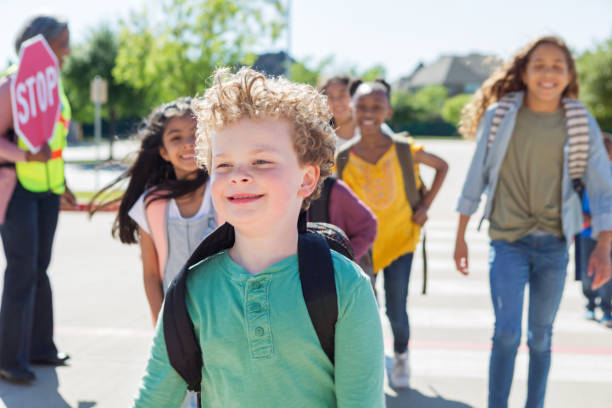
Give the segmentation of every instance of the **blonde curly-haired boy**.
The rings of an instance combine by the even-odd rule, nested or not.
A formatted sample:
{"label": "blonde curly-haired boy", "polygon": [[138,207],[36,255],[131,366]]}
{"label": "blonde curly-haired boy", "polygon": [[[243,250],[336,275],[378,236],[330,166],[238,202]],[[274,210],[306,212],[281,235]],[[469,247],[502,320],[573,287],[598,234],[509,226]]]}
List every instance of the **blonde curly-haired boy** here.
{"label": "blonde curly-haired boy", "polygon": [[[383,370],[384,359],[381,325],[376,304],[368,278],[355,264],[332,251],[338,306],[333,364],[321,347],[305,306],[298,271],[297,245],[298,239],[297,222],[300,211],[306,209],[333,165],[334,136],[325,99],[312,87],[266,77],[247,67],[233,74],[221,69],[215,74],[215,83],[194,106],[198,120],[198,156],[210,173],[213,202],[220,218],[234,226],[235,246],[196,264],[187,281],[187,307],[205,358],[202,373],[202,407],[384,407]],[[145,375],[135,403],[136,407],[180,407],[187,385],[168,363],[161,318]]]}

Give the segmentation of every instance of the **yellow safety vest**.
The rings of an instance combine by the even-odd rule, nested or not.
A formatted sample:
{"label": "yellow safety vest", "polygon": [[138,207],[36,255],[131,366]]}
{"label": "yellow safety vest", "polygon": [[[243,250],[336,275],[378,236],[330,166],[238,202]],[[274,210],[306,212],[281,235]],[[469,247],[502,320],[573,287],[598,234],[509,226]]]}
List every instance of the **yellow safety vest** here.
{"label": "yellow safety vest", "polygon": [[[58,88],[61,104],[61,110],[59,118],[56,124],[52,138],[47,142],[52,152],[51,159],[45,163],[37,162],[17,162],[15,165],[18,179],[21,185],[26,189],[33,192],[52,192],[56,194],[62,194],[65,190],[64,165],[62,154],[63,150],[66,146],[71,116],[71,109],[60,78],[58,82]],[[12,65],[2,76],[9,75],[17,71],[17,67]],[[26,144],[18,137],[18,147],[23,150],[29,150]]]}

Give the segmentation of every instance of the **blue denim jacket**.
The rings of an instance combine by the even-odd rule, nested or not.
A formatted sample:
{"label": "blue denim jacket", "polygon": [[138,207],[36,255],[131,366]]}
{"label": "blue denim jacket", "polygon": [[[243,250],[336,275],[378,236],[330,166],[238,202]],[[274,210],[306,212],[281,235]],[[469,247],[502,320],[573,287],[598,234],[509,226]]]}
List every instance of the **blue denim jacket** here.
{"label": "blue denim jacket", "polygon": [[[517,112],[523,101],[524,93],[518,91],[515,95],[517,103],[506,115],[500,125],[492,146],[487,153],[487,144],[492,120],[497,104],[490,106],[483,116],[476,133],[477,145],[456,210],[463,215],[472,215],[478,208],[482,193],[486,192],[488,197],[483,218],[489,220],[500,169],[514,128]],[[595,240],[600,231],[612,230],[612,175],[610,164],[599,127],[594,118],[589,113],[589,149],[588,162],[584,182],[591,207],[593,231],[592,235]],[[562,220],[563,232],[568,245],[572,242],[573,236],[582,230],[582,206],[579,197],[573,189],[568,170],[568,142],[564,148],[564,165],[562,181]]]}

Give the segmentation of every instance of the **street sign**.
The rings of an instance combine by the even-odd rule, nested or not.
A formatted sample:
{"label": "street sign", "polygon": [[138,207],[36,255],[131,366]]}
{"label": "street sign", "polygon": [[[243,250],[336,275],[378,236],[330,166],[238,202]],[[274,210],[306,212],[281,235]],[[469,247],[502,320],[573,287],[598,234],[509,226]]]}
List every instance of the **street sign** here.
{"label": "street sign", "polygon": [[93,80],[91,81],[90,86],[90,98],[91,102],[95,103],[104,104],[106,103],[108,98],[107,85],[107,81],[99,76],[95,76]]}
{"label": "street sign", "polygon": [[42,35],[38,35],[22,43],[19,56],[19,68],[11,84],[11,97],[14,129],[17,134],[33,152],[37,152],[41,146],[53,136],[54,129],[59,117],[61,109],[61,104],[58,86],[59,80],[59,68],[57,58]]}

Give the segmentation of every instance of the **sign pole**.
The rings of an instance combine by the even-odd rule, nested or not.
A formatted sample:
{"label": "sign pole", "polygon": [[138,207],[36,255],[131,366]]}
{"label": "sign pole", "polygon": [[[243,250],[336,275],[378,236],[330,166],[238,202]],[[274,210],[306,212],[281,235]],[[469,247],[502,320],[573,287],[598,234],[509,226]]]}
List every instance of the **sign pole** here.
{"label": "sign pole", "polygon": [[[107,82],[99,76],[97,74],[91,82],[90,91],[90,98],[94,105],[94,139],[96,147],[96,158],[95,183],[95,189],[98,190],[100,185],[99,181],[99,170],[98,165],[101,159],[101,135],[102,131],[101,114],[101,105],[107,101]],[[112,143],[110,147],[112,150]]]}
{"label": "sign pole", "polygon": [[94,139],[96,147],[96,160],[95,183],[95,187],[96,191],[99,190],[99,163],[101,158],[101,154],[100,150],[101,146],[101,105],[98,101],[93,105],[95,105],[95,111],[94,134]]}

